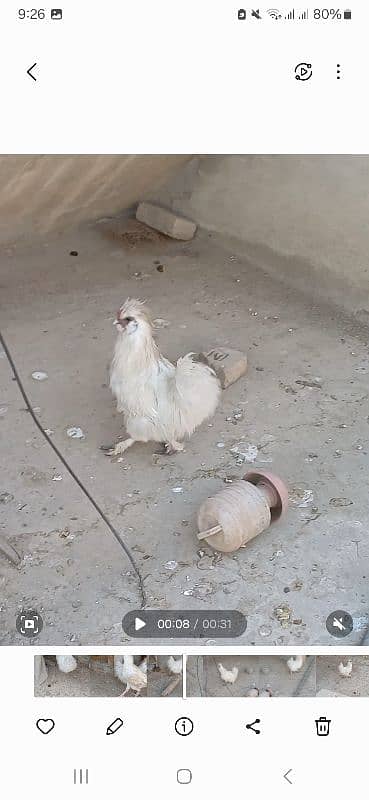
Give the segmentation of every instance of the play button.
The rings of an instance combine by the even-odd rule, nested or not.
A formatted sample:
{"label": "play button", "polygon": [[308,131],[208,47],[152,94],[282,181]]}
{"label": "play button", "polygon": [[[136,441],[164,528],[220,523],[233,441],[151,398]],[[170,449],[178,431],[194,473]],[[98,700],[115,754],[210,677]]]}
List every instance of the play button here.
{"label": "play button", "polygon": [[147,623],[145,621],[138,617],[136,617],[135,619],[134,628],[135,626],[135,631],[138,631],[145,627]]}

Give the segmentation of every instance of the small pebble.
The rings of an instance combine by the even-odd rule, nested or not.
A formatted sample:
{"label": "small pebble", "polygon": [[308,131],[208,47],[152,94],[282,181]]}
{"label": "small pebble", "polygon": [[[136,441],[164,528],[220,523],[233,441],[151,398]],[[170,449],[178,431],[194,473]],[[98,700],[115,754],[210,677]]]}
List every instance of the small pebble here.
{"label": "small pebble", "polygon": [[32,378],[37,381],[43,381],[47,379],[48,378],[48,374],[45,372],[40,371],[36,371],[32,373]]}
{"label": "small pebble", "polygon": [[234,456],[238,456],[237,463],[241,464],[245,462],[246,463],[254,463],[257,457],[258,453],[258,448],[254,445],[241,442],[240,444],[236,445],[229,450]]}
{"label": "small pebble", "polygon": [[5,416],[8,410],[8,406],[4,405],[1,405],[0,408],[0,417]]}
{"label": "small pebble", "polygon": [[14,499],[14,495],[8,492],[4,492],[0,494],[0,503],[5,504],[6,504],[10,502]]}
{"label": "small pebble", "polygon": [[223,442],[217,442],[217,445],[215,445],[219,448],[223,448],[225,447],[225,443]]}
{"label": "small pebble", "polygon": [[173,493],[181,493],[183,492],[183,488],[181,487],[173,487],[172,490]]}
{"label": "small pebble", "polygon": [[67,429],[67,436],[71,438],[81,439],[85,438],[84,434],[81,428],[79,427],[72,427]]}
{"label": "small pebble", "polygon": [[354,503],[353,502],[353,501],[347,498],[343,497],[339,498],[331,498],[328,504],[334,507],[346,507]]}
{"label": "small pebble", "polygon": [[269,626],[264,625],[259,628],[259,635],[263,637],[267,637],[271,635],[272,631],[272,628]]}
{"label": "small pebble", "polygon": [[164,565],[165,569],[172,571],[176,569],[178,566],[178,562],[174,560],[168,560]]}
{"label": "small pebble", "polygon": [[62,475],[58,474],[57,474],[53,476],[52,480],[55,481],[61,481],[63,477]]}
{"label": "small pebble", "polygon": [[153,320],[153,323],[156,328],[164,328],[169,326],[171,324],[166,320],[161,318],[157,318]]}
{"label": "small pebble", "polygon": [[74,257],[78,256],[78,252],[79,251],[74,250],[70,251],[70,256],[74,256]]}

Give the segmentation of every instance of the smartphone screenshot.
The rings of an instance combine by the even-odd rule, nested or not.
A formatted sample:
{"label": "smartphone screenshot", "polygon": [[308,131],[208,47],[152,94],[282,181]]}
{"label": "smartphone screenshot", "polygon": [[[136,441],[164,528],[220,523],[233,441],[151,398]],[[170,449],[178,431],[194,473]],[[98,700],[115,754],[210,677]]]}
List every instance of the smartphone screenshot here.
{"label": "smartphone screenshot", "polygon": [[0,616],[1,788],[5,795],[101,797],[102,793],[223,798],[227,792],[309,798],[329,792],[342,799],[365,788],[365,737],[369,690],[369,546],[368,542],[369,398],[369,121],[366,101],[368,8],[354,0],[349,7],[241,7],[226,0],[200,3],[60,1],[61,7],[22,7],[9,0],[0,12],[2,122],[0,128]]}

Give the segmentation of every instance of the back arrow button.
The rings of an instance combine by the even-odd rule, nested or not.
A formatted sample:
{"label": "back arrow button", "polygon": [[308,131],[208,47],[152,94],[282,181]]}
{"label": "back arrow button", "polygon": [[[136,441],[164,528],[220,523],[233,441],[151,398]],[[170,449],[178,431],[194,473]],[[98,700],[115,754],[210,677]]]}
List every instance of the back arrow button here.
{"label": "back arrow button", "polygon": [[283,777],[288,783],[292,785],[292,780],[288,777],[292,771],[291,767],[289,770],[287,770]]}
{"label": "back arrow button", "polygon": [[33,69],[37,66],[37,62],[36,62],[27,70],[27,74],[35,81],[37,80],[35,76],[32,73]]}

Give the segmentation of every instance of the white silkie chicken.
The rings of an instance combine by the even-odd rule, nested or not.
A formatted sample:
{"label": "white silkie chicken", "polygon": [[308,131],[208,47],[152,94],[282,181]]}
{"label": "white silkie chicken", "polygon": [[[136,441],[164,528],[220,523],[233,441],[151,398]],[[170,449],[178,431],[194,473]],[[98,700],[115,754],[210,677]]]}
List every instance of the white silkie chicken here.
{"label": "white silkie chicken", "polygon": [[129,437],[108,450],[108,455],[120,455],[135,443],[153,441],[162,443],[168,455],[184,450],[183,439],[190,436],[202,422],[213,415],[219,402],[221,391],[218,380],[213,370],[204,364],[193,361],[191,353],[179,359],[175,365],[162,356],[153,338],[153,327],[147,308],[142,301],[128,299],[119,310],[115,322],[118,333],[110,373],[110,388],[117,401],[117,410],[124,413],[125,425]]}
{"label": "white silkie chicken", "polygon": [[300,671],[301,669],[304,665],[306,658],[306,656],[302,655],[298,655],[296,656],[291,656],[287,661],[287,666],[291,674]]}
{"label": "white silkie chicken", "polygon": [[221,679],[226,683],[234,684],[238,677],[239,671],[236,665],[230,670],[226,669],[222,664],[223,663],[218,663],[217,666]]}
{"label": "white silkie chicken", "polygon": [[72,656],[66,655],[57,655],[56,657],[57,665],[60,671],[64,673],[69,673],[73,671],[77,668],[77,661],[75,657],[71,655]]}
{"label": "white silkie chicken", "polygon": [[345,677],[349,677],[351,676],[353,663],[351,659],[348,659],[345,664],[341,661],[338,666],[338,671],[341,676]]}
{"label": "white silkie chicken", "polygon": [[171,655],[170,655],[167,660],[167,665],[169,672],[176,675],[180,675],[182,672],[183,667],[182,664],[182,657],[176,659]]}
{"label": "white silkie chicken", "polygon": [[126,688],[121,696],[123,696],[131,690],[135,692],[135,696],[137,697],[143,689],[147,689],[147,658],[138,667],[134,662],[134,657],[130,655],[125,655],[123,656],[114,656],[114,673],[120,681],[126,684]]}

